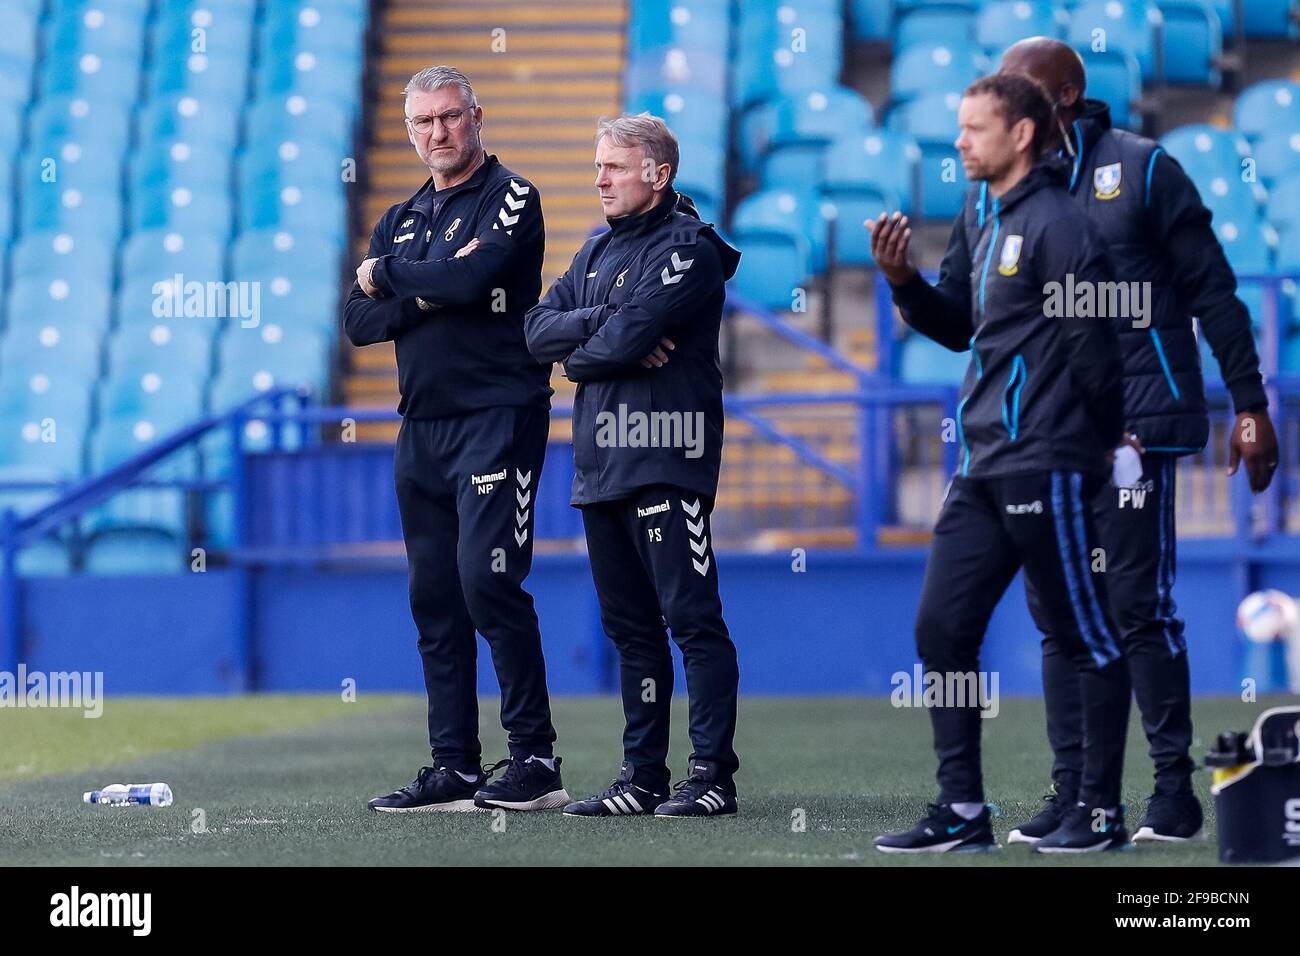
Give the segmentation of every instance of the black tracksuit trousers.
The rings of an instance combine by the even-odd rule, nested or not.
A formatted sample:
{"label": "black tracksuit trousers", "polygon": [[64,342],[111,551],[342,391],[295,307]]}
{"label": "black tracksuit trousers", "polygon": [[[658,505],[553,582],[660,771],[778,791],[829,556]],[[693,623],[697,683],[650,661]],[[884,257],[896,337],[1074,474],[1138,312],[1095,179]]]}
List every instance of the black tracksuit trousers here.
{"label": "black tracksuit trousers", "polygon": [[[1051,620],[1061,648],[1075,668],[1083,730],[1081,799],[1093,806],[1113,807],[1119,804],[1129,697],[1124,665],[1107,612],[1104,575],[1091,573],[1096,534],[1086,502],[1085,485],[1094,483],[1078,473],[1057,471],[1002,478],[954,478],[938,520],[926,570],[916,626],[917,649],[927,674],[940,674],[946,683],[954,676],[979,673],[979,652],[991,614],[1019,569],[1038,591],[1041,611]],[[966,699],[929,708],[938,760],[939,803],[984,802],[981,762],[981,722],[979,701]]]}
{"label": "black tracksuit trousers", "polygon": [[689,697],[689,733],[694,749],[690,760],[713,764],[721,780],[730,780],[740,764],[733,748],[736,720],[738,673],[736,650],[723,619],[709,521],[713,500],[672,486],[659,485],[640,489],[630,498],[581,506],[603,628],[618,650],[621,693],[625,716],[624,757],[633,767],[637,784],[665,793],[670,779],[667,763],[674,670],[665,627],[682,652]]}
{"label": "black tracksuit trousers", "polygon": [[[1174,509],[1177,459],[1170,454],[1148,453],[1143,456],[1143,479],[1135,489],[1117,489],[1107,484],[1089,503],[1105,556],[1109,606],[1117,631],[1155,768],[1156,793],[1190,792],[1194,762],[1189,754],[1192,738],[1189,673],[1182,621],[1177,618],[1172,593],[1176,562]],[[1066,794],[1077,788],[1083,764],[1082,730],[1079,719],[1079,685],[1073,666],[1049,620],[1042,613],[1033,587],[1026,587],[1032,611],[1043,637],[1043,679],[1049,741],[1054,753],[1053,779]]]}
{"label": "black tracksuit trousers", "polygon": [[403,420],[395,449],[395,484],[409,564],[409,593],[427,689],[430,748],[436,765],[477,774],[482,761],[478,730],[476,629],[490,647],[501,691],[501,719],[512,755],[551,757],[554,738],[538,622],[531,595],[522,587],[532,563],[535,494],[541,473],[549,430],[548,408],[502,406],[446,418]]}

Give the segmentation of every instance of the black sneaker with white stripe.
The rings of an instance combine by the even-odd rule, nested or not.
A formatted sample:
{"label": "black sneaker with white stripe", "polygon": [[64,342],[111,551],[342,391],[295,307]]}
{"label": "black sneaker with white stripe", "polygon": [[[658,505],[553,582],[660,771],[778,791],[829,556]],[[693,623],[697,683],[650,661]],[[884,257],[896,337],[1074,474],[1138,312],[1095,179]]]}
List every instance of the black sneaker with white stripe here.
{"label": "black sneaker with white stripe", "polygon": [[688,779],[675,785],[673,795],[662,803],[655,811],[655,817],[705,817],[735,814],[738,808],[734,787],[729,779],[721,779],[716,765],[703,761],[691,761]]}
{"label": "black sneaker with white stripe", "polygon": [[667,793],[658,793],[633,783],[634,769],[631,764],[624,763],[616,781],[603,792],[585,800],[570,803],[564,809],[565,815],[587,817],[606,817],[622,815],[650,815],[667,799]]}
{"label": "black sneaker with white stripe", "polygon": [[401,813],[446,811],[461,812],[476,810],[474,795],[486,782],[487,776],[480,772],[467,781],[460,774],[446,767],[435,768],[427,766],[420,769],[415,780],[409,785],[384,796],[371,799],[367,805],[372,811]]}
{"label": "black sneaker with white stripe", "polygon": [[560,774],[561,758],[554,758],[554,771],[536,757],[522,758],[512,756],[485,770],[489,775],[502,767],[507,768],[501,779],[478,789],[474,796],[474,805],[486,809],[499,808],[524,811],[553,809],[566,806],[572,799],[563,786]]}
{"label": "black sneaker with white stripe", "polygon": [[1145,816],[1132,838],[1134,842],[1182,842],[1204,838],[1204,816],[1199,800],[1191,791],[1152,795]]}

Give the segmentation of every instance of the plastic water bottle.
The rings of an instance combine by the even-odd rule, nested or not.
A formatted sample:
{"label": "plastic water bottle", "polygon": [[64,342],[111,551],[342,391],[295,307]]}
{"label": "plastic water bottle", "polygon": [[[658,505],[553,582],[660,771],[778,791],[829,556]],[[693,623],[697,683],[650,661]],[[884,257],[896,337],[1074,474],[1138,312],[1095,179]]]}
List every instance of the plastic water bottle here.
{"label": "plastic water bottle", "polygon": [[119,806],[135,804],[163,807],[170,806],[173,802],[173,794],[167,783],[155,783],[151,784],[116,784],[83,793],[83,803]]}

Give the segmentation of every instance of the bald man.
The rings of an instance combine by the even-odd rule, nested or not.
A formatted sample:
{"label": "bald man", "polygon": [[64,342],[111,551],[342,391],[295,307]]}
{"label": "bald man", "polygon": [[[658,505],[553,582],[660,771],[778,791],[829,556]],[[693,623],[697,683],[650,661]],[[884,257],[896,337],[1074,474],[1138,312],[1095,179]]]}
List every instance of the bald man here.
{"label": "bald man", "polygon": [[[1229,441],[1230,476],[1243,461],[1251,489],[1258,494],[1268,486],[1279,458],[1247,308],[1235,294],[1236,282],[1196,189],[1178,163],[1154,141],[1111,126],[1107,104],[1084,96],[1087,75],[1078,53],[1060,41],[1038,36],[1017,42],[1002,55],[1001,72],[1027,76],[1042,85],[1054,108],[1053,136],[1047,148],[1071,160],[1070,191],[1100,233],[1117,280],[1150,284],[1145,314],[1116,320],[1124,367],[1124,404],[1130,444],[1140,456],[1140,476],[1127,487],[1104,486],[1091,503],[1105,555],[1110,609],[1117,626],[1155,768],[1155,789],[1135,841],[1182,841],[1200,834],[1204,815],[1192,788],[1190,689],[1184,629],[1172,596],[1175,562],[1175,483],[1177,458],[1202,451],[1208,439],[1209,422],[1192,315],[1196,316],[1218,362],[1237,416]],[[1054,828],[1077,797],[1083,755],[1079,686],[1074,664],[1044,614],[1034,588],[1027,582],[1031,609],[1044,638],[1043,676],[1049,739],[1054,751],[1054,791],[1040,815],[1009,833],[1009,842],[1036,843]]]}

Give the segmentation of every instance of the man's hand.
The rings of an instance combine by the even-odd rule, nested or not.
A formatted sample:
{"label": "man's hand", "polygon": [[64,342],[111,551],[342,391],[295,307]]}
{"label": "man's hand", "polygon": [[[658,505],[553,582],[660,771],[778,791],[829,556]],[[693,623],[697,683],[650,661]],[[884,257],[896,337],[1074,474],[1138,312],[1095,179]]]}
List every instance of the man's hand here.
{"label": "man's hand", "polygon": [[1263,492],[1270,484],[1279,460],[1279,452],[1275,432],[1267,411],[1239,413],[1236,417],[1229,444],[1229,466],[1226,473],[1229,477],[1235,474],[1240,463],[1244,459],[1251,490],[1255,493]]}
{"label": "man's hand", "polygon": [[648,355],[640,360],[641,365],[646,368],[654,368],[661,367],[668,362],[668,357],[665,349],[670,351],[675,349],[675,344],[665,336],[659,345]]}
{"label": "man's hand", "polygon": [[871,234],[871,254],[877,265],[890,283],[895,286],[904,285],[916,272],[907,259],[908,247],[912,232],[907,217],[896,211],[891,216],[882,212],[878,219],[864,221]]}
{"label": "man's hand", "polygon": [[458,249],[452,258],[460,258],[471,254],[479,247],[480,243],[477,238],[472,238],[467,244]]}
{"label": "man's hand", "polygon": [[377,258],[366,258],[358,267],[356,271],[356,279],[363,292],[370,298],[379,298],[379,291],[372,281],[371,277]]}

